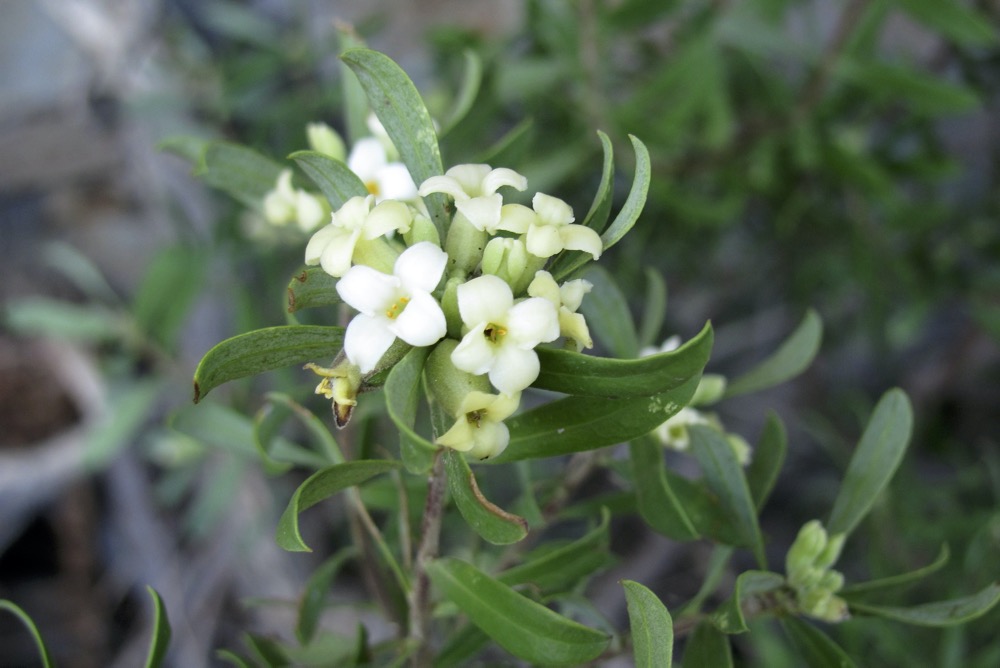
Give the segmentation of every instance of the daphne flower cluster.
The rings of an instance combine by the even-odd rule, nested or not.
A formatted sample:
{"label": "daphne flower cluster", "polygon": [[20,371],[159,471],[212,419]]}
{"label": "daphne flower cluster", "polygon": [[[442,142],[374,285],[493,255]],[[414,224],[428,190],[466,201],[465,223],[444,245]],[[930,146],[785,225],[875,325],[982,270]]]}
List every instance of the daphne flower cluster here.
{"label": "daphne flower cluster", "polygon": [[[544,268],[548,260],[564,250],[583,250],[597,260],[604,247],[596,231],[575,223],[571,207],[560,199],[541,193],[534,195],[531,207],[504,202],[502,189],[526,190],[526,178],[510,169],[473,164],[453,167],[444,174],[426,179],[416,191],[422,197],[441,192],[450,198],[454,213],[442,244],[420,201],[410,201],[406,193],[381,186],[366,197],[353,197],[331,215],[329,223],[315,232],[306,247],[305,261],[340,279],[336,289],[341,299],[358,312],[346,327],[343,362],[331,369],[309,366],[324,377],[317,390],[340,403],[352,403],[361,378],[378,370],[380,362],[397,340],[415,347],[434,347],[428,366],[434,366],[434,380],[428,383],[432,398],[455,419],[454,425],[435,442],[482,459],[498,455],[509,444],[509,432],[503,421],[517,410],[521,393],[537,379],[540,369],[536,346],[562,338],[574,350],[593,347],[587,324],[578,309],[591,284],[580,279],[559,284]],[[391,191],[401,193],[394,197],[378,198]],[[354,170],[369,185],[359,166]]]}

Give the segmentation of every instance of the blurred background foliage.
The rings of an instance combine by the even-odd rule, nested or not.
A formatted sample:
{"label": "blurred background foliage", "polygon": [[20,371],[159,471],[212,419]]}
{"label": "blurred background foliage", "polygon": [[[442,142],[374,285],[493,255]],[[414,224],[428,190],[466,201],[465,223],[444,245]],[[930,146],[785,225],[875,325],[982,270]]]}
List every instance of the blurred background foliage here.
{"label": "blurred background foliage", "polygon": [[[347,43],[364,41],[395,59],[413,77],[442,128],[445,165],[482,160],[525,173],[532,189],[560,196],[582,217],[601,171],[600,129],[611,137],[620,169],[620,204],[632,166],[628,134],[639,136],[650,150],[654,180],[640,224],[605,260],[638,314],[644,303],[646,266],[663,273],[670,290],[666,331],[690,335],[709,317],[719,332],[710,371],[732,374],[748,367],[786,334],[809,306],[823,315],[827,337],[816,366],[792,386],[724,407],[728,428],[755,438],[767,408],[775,408],[791,426],[790,461],[762,523],[773,541],[783,547],[803,522],[824,512],[865,418],[882,390],[898,384],[912,396],[918,417],[913,444],[894,485],[841,562],[848,574],[880,576],[930,563],[943,541],[951,544],[952,562],[913,598],[936,600],[960,595],[1000,578],[1000,464],[995,407],[1000,399],[1000,6],[988,0],[715,1],[539,0],[391,3],[69,0],[38,3],[8,2],[0,11],[25,23],[38,10],[86,63],[57,96],[28,98],[18,89],[0,127],[6,174],[0,181],[3,230],[5,345],[10,351],[42,334],[84,345],[107,391],[82,461],[47,493],[11,512],[0,565],[0,597],[24,592],[32,550],[52,550],[60,496],[73,479],[93,505],[89,528],[103,537],[75,546],[96,555],[80,575],[91,595],[100,586],[117,618],[107,622],[101,651],[126,665],[130,586],[162,576],[136,567],[115,581],[115,512],[130,481],[155,487],[157,503],[183,512],[174,519],[154,508],[168,563],[210,563],[209,530],[249,488],[284,501],[290,487],[279,480],[247,482],[254,448],[221,458],[190,432],[162,428],[165,419],[187,403],[194,362],[213,343],[237,332],[285,322],[284,287],[300,264],[304,238],[266,227],[251,211],[198,185],[174,156],[152,153],[156,142],[176,133],[238,141],[278,160],[305,145],[305,123],[321,120],[354,137],[360,121],[342,116],[347,85],[335,54]],[[852,654],[870,665],[996,666],[997,610],[970,626],[941,631],[854,622],[830,630]],[[295,370],[220,390],[221,410],[255,414],[264,389],[302,390],[303,376]],[[35,432],[18,441],[13,400],[26,398],[11,369],[32,373],[5,361],[5,444],[26,452]],[[781,645],[762,642],[740,659],[743,665],[798,665]],[[260,500],[244,513],[261,546],[270,541],[275,509]],[[455,125],[447,123],[468,75],[482,74],[469,113]],[[38,144],[52,129],[37,119],[41,109],[64,120],[58,138],[81,132],[94,140]],[[192,606],[180,577],[159,583],[169,608]],[[230,412],[226,436],[215,440],[249,442],[250,420]],[[278,583],[270,594],[249,586],[217,589],[239,597],[295,594],[295,586]],[[2,37],[13,77],[23,72],[17,57],[13,18]],[[234,623],[225,621],[186,657],[234,636]],[[651,574],[667,604],[678,572]],[[89,152],[74,171],[58,167],[73,151]],[[63,584],[67,581],[64,562],[40,573]],[[618,554],[623,562],[640,561],[634,544]],[[43,628],[60,624],[56,613],[37,618]],[[143,456],[123,466],[129,443]]]}

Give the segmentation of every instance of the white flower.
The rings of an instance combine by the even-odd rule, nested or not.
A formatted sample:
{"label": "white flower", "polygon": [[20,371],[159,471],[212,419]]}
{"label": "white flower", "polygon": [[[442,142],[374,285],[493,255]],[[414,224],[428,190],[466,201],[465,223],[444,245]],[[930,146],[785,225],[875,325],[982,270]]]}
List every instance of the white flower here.
{"label": "white flower", "polygon": [[292,171],[284,168],[279,175],[274,189],[266,195],[263,202],[264,214],[267,221],[276,225],[282,225],[295,221],[302,230],[308,232],[321,223],[326,213],[326,209],[321,201],[315,196],[301,189],[295,189],[292,185]]}
{"label": "white flower", "polygon": [[520,400],[520,393],[495,395],[478,391],[470,391],[462,401],[456,415],[456,422],[449,430],[436,439],[437,443],[461,452],[468,452],[479,460],[497,456],[506,449],[510,439],[509,428],[502,422],[516,411]]}
{"label": "white flower", "polygon": [[386,200],[413,200],[417,198],[417,188],[405,165],[399,162],[390,162],[385,147],[381,141],[373,136],[358,140],[353,146],[346,164],[362,181],[370,193],[375,196],[377,203]]}
{"label": "white flower", "polygon": [[484,275],[458,286],[457,291],[459,311],[467,332],[450,357],[457,368],[472,374],[488,373],[490,382],[502,393],[513,394],[529,386],[537,377],[540,369],[537,354],[534,349],[539,343],[552,341],[560,335],[556,307],[547,299],[531,297],[514,304],[512,291],[508,284],[496,276]]}
{"label": "white flower", "polygon": [[391,231],[407,232],[412,221],[412,213],[406,205],[397,201],[386,201],[372,208],[374,196],[356,197],[350,199],[336,212],[332,214],[331,223],[317,231],[308,242],[305,252],[305,264],[310,265],[320,264],[325,272],[335,277],[343,276],[349,269],[359,241],[369,241],[382,236]]}
{"label": "white flower", "polygon": [[396,261],[392,276],[363,265],[356,265],[346,272],[335,287],[342,300],[360,312],[349,324],[345,333],[344,350],[348,359],[365,374],[372,370],[397,337],[414,346],[428,346],[442,339],[446,332],[446,321],[441,307],[431,294],[442,277],[448,256],[439,248],[430,242],[421,242],[405,250]]}
{"label": "white flower", "polygon": [[639,357],[645,357],[664,352],[671,352],[679,348],[682,341],[680,335],[672,335],[665,340],[659,347],[655,346],[647,346],[642,348],[639,353]]}
{"label": "white flower", "polygon": [[518,204],[510,204],[502,207],[499,229],[526,235],[525,239],[527,250],[537,257],[548,258],[565,249],[578,250],[590,253],[596,261],[603,251],[603,243],[598,232],[583,225],[571,224],[575,220],[571,207],[563,200],[541,193],[536,193],[532,201],[532,209]]}
{"label": "white flower", "polygon": [[558,310],[560,334],[573,342],[578,352],[584,348],[593,348],[593,343],[584,316],[577,312],[584,296],[592,290],[592,284],[588,281],[580,279],[565,282],[562,286],[558,285],[549,272],[540,269],[526,291],[530,296],[545,298],[554,304]]}
{"label": "white flower", "polygon": [[526,178],[513,170],[502,168],[493,169],[487,164],[465,164],[450,168],[444,176],[433,176],[424,181],[419,188],[419,196],[426,196],[432,193],[443,193],[449,195],[454,199],[456,208],[476,229],[494,234],[497,230],[501,215],[502,196],[496,192],[501,186],[510,186],[522,192],[527,186]]}
{"label": "white flower", "polygon": [[689,427],[695,425],[711,425],[707,417],[695,409],[684,407],[655,430],[656,435],[664,446],[679,451],[686,451],[690,446]]}

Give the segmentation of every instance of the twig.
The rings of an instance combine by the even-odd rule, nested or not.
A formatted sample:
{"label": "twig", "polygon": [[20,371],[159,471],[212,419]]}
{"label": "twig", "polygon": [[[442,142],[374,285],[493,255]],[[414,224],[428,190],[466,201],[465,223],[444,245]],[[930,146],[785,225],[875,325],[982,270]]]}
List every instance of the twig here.
{"label": "twig", "polygon": [[409,599],[409,637],[417,648],[412,658],[412,667],[420,668],[429,664],[429,655],[426,645],[426,640],[429,612],[429,577],[426,570],[427,564],[437,556],[444,503],[445,480],[444,469],[444,460],[440,451],[435,453],[421,529],[421,538],[416,557],[412,588]]}

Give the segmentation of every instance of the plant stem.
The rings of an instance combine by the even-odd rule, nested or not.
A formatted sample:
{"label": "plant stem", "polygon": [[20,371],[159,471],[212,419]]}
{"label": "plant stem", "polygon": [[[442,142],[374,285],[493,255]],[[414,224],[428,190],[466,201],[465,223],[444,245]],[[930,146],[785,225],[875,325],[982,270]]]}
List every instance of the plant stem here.
{"label": "plant stem", "polygon": [[444,461],[440,450],[435,453],[422,522],[420,542],[416,556],[409,601],[409,637],[412,643],[418,647],[413,656],[411,666],[418,668],[429,665],[429,654],[426,645],[430,598],[429,593],[430,580],[426,570],[426,565],[437,556],[444,503],[445,479]]}

